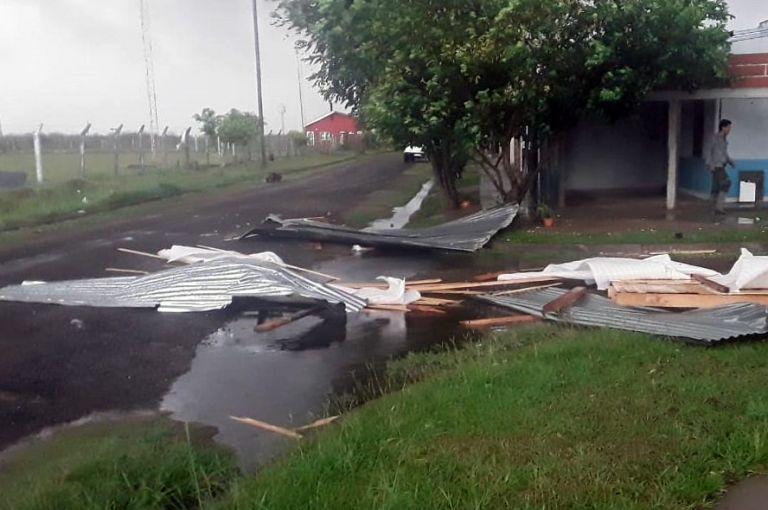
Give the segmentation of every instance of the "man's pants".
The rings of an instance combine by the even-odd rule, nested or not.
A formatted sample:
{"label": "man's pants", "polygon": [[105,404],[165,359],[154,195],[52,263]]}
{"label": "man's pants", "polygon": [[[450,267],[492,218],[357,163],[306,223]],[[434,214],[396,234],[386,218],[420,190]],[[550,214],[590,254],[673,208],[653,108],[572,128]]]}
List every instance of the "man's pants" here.
{"label": "man's pants", "polygon": [[726,198],[731,187],[731,181],[728,176],[724,167],[716,167],[713,172],[713,176],[712,193],[715,200],[715,212],[725,213],[725,208]]}

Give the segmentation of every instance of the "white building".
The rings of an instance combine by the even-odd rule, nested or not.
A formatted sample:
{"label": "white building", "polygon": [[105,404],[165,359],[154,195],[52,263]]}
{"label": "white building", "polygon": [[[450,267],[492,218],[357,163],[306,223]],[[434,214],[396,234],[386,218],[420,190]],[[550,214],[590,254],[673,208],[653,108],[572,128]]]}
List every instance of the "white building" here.
{"label": "white building", "polygon": [[553,171],[555,177],[549,188],[557,188],[562,206],[568,195],[577,193],[606,194],[630,193],[635,194],[666,195],[668,208],[674,210],[679,192],[706,199],[710,195],[711,176],[704,162],[720,120],[726,118],[734,122],[734,129],[730,138],[730,152],[737,165],[728,171],[733,184],[729,200],[763,199],[768,193],[766,186],[768,166],[768,21],[757,29],[736,34],[732,43],[731,69],[735,78],[729,88],[701,90],[693,94],[682,92],[659,92],[652,94],[638,112],[613,124],[597,119],[586,119],[559,139]]}

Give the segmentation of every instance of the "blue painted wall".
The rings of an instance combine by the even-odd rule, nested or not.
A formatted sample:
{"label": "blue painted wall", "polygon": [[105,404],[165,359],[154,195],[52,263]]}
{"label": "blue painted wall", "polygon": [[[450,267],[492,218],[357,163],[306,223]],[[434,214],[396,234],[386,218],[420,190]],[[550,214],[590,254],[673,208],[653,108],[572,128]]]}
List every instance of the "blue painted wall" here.
{"label": "blue painted wall", "polygon": [[[685,158],[680,161],[679,189],[693,193],[709,195],[711,191],[712,180],[711,173],[703,159],[695,158]],[[733,184],[728,198],[739,198],[739,188],[738,184],[740,171],[756,171],[761,170],[765,173],[764,187],[768,188],[768,160],[736,160],[736,168],[728,168],[727,172]],[[764,197],[768,198],[768,189],[764,189]]]}

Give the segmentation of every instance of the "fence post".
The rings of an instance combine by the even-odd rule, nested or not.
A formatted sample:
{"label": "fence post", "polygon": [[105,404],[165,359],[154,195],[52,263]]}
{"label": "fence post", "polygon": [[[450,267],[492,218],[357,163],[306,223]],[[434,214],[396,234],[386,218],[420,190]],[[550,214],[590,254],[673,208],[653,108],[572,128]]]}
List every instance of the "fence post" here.
{"label": "fence post", "polygon": [[188,127],[185,131],[183,138],[183,142],[185,154],[185,166],[187,169],[191,168],[190,149],[190,139],[191,127]]}
{"label": "fence post", "polygon": [[119,175],[119,139],[121,132],[123,128],[123,124],[120,124],[118,127],[113,129],[114,135],[114,172],[115,176]]}
{"label": "fence post", "polygon": [[142,175],[145,171],[145,162],[143,144],[143,136],[145,128],[145,124],[142,124],[138,132],[138,142],[139,158],[140,172]]}
{"label": "fence post", "polygon": [[169,126],[165,126],[160,136],[160,140],[163,156],[163,164],[167,169],[168,163],[167,142],[166,138],[168,130],[169,130]]}
{"label": "fence post", "polygon": [[44,174],[42,157],[41,146],[41,135],[43,128],[43,124],[41,123],[38,128],[38,129],[33,132],[33,142],[35,159],[35,163],[37,183],[39,184],[43,183],[44,179]]}
{"label": "fence post", "polygon": [[85,178],[86,173],[85,158],[86,142],[86,138],[91,128],[91,124],[92,123],[88,122],[85,128],[80,133],[81,138],[80,143],[80,172],[81,178]]}

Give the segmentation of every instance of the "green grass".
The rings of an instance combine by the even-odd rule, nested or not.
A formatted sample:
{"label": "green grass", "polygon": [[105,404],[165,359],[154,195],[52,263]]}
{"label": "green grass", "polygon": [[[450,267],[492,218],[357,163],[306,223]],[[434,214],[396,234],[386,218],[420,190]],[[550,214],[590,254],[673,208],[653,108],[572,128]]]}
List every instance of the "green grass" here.
{"label": "green grass", "polygon": [[[45,182],[49,184],[57,184],[81,178],[80,169],[80,156],[78,151],[67,151],[43,152],[43,163]],[[97,177],[109,177],[114,175],[114,154],[108,150],[100,150],[90,149],[86,154],[86,178],[91,179]],[[7,152],[0,154],[0,171],[22,171],[27,173],[29,185],[36,181],[34,153],[30,152]],[[151,154],[145,154],[145,164],[155,169],[169,170],[179,168],[184,165],[184,153],[169,149],[167,162],[162,162],[162,154],[159,162],[152,161]],[[140,158],[139,153],[134,151],[126,151],[120,153],[119,162],[119,172],[124,175],[138,174],[138,169],[129,167],[138,166]],[[197,153],[193,151],[190,156],[191,161],[200,165],[204,165],[206,161],[204,152]],[[217,165],[222,162],[214,152],[211,156],[211,164]]]}
{"label": "green grass", "polygon": [[105,509],[142,510],[175,510],[201,508],[208,502],[224,494],[238,474],[234,458],[230,453],[209,444],[200,447],[199,430],[188,436],[178,427],[158,419],[97,423],[65,430],[12,454],[0,471],[0,510],[101,510]]}
{"label": "green grass", "polygon": [[[414,216],[410,225],[417,228],[429,227],[456,219],[467,214],[465,211],[454,209],[447,201],[442,190],[439,186],[435,186],[423,204],[422,208]],[[463,177],[457,183],[457,188],[462,199],[468,200],[474,205],[479,205],[480,169],[474,165],[469,165],[465,171]]]}
{"label": "green grass", "polygon": [[429,180],[432,176],[431,166],[427,164],[414,164],[395,179],[391,181],[387,187],[370,193],[362,203],[344,214],[344,224],[354,227],[361,228],[366,226],[375,220],[390,217],[394,207],[405,205],[413,198],[425,182]]}
{"label": "green grass", "polygon": [[503,238],[507,243],[522,244],[570,245],[574,244],[595,245],[626,244],[686,244],[758,242],[768,242],[768,224],[759,227],[746,230],[730,227],[722,227],[683,233],[683,237],[677,236],[678,231],[668,231],[664,230],[608,233],[594,233],[562,232],[547,230],[540,228],[533,229],[517,228],[506,233]]}
{"label": "green grass", "polygon": [[270,164],[267,170],[262,169],[255,163],[195,170],[183,170],[177,169],[148,171],[142,175],[135,172],[129,175],[114,176],[103,172],[85,180],[74,179],[56,184],[18,190],[0,191],[0,231],[10,230],[58,221],[84,215],[103,212],[141,203],[174,197],[186,193],[226,188],[241,183],[263,183],[268,172],[277,172],[289,179],[303,175],[312,170],[351,159],[356,156],[346,153],[338,153],[333,155],[314,154],[297,158],[282,159]]}
{"label": "green grass", "polygon": [[218,509],[453,509],[486,508],[695,509],[712,502],[729,484],[768,467],[768,393],[764,392],[768,369],[768,343],[744,344],[712,349],[695,348],[637,334],[605,330],[577,330],[547,326],[494,336],[458,351],[411,355],[391,365],[391,381],[423,381],[370,403],[346,418],[340,427],[327,432],[253,479],[241,481],[228,499],[212,507]]}

